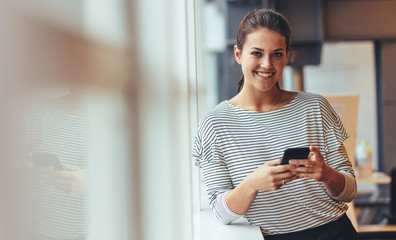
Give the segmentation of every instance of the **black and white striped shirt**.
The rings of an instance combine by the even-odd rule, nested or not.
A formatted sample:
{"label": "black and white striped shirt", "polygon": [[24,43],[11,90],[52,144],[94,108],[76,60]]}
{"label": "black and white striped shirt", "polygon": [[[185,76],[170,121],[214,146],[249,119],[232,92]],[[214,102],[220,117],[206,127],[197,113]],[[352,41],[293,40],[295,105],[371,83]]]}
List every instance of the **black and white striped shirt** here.
{"label": "black and white striped shirt", "polygon": [[[269,112],[256,112],[244,110],[236,107],[227,101],[223,102],[201,119],[194,146],[193,155],[197,165],[201,167],[208,193],[210,206],[216,212],[218,196],[234,188],[250,173],[260,166],[268,161],[281,158],[285,149],[297,147],[317,146],[322,153],[327,164],[338,171],[353,176],[353,170],[342,143],[349,138],[340,119],[325,98],[319,95],[303,92],[299,92],[295,99],[286,105]],[[251,223],[260,227],[263,235],[283,234],[302,230],[322,225],[340,218],[347,210],[347,204],[330,196],[323,184],[309,178],[300,178],[289,183],[276,191],[260,191],[244,217]]]}

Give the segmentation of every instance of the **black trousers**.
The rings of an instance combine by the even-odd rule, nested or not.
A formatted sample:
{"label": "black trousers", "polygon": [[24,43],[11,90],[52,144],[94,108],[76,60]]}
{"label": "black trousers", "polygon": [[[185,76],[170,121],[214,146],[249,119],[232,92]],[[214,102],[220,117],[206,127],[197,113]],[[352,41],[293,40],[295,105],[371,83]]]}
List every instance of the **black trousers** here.
{"label": "black trousers", "polygon": [[358,240],[359,237],[355,229],[345,213],[342,217],[337,220],[318,227],[290,233],[264,236],[264,240],[326,240]]}

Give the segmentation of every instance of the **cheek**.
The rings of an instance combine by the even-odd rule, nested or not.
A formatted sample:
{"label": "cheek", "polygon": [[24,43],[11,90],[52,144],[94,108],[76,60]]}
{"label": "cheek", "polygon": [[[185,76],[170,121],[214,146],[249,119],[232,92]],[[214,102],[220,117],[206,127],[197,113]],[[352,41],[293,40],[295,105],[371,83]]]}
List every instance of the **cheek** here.
{"label": "cheek", "polygon": [[279,60],[275,62],[276,67],[278,70],[279,71],[283,71],[284,67],[286,66],[286,62],[287,62],[286,58]]}
{"label": "cheek", "polygon": [[260,63],[259,61],[251,58],[245,58],[243,62],[242,60],[242,67],[243,71],[251,71],[259,67]]}

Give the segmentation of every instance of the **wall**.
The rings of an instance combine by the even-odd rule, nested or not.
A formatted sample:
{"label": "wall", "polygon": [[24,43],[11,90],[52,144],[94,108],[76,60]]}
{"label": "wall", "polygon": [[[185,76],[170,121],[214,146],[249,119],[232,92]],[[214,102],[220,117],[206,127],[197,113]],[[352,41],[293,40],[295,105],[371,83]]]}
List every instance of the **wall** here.
{"label": "wall", "polygon": [[381,72],[382,76],[381,87],[380,91],[383,95],[382,96],[383,126],[383,136],[384,146],[382,146],[384,151],[384,169],[388,174],[396,165],[395,157],[396,155],[395,141],[396,137],[396,129],[395,125],[396,121],[396,96],[395,92],[396,88],[396,83],[395,79],[396,73],[396,57],[396,42],[383,42],[381,52]]}
{"label": "wall", "polygon": [[362,41],[360,42],[348,42],[326,43],[323,46],[321,64],[317,66],[306,66],[304,69],[304,85],[306,91],[318,93],[325,95],[338,94],[360,94],[357,144],[363,139],[367,139],[373,147],[373,165],[376,169],[378,165],[377,126],[376,87],[375,74],[375,65],[374,44],[369,41]]}

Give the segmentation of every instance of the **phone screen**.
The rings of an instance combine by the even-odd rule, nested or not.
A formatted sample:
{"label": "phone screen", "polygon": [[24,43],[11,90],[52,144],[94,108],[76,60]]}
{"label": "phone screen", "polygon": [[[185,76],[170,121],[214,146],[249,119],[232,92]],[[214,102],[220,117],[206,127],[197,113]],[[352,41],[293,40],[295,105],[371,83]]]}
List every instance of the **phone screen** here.
{"label": "phone screen", "polygon": [[308,147],[304,147],[302,148],[290,148],[285,150],[282,160],[281,165],[288,164],[289,164],[289,160],[294,159],[307,159],[309,155],[310,151]]}

